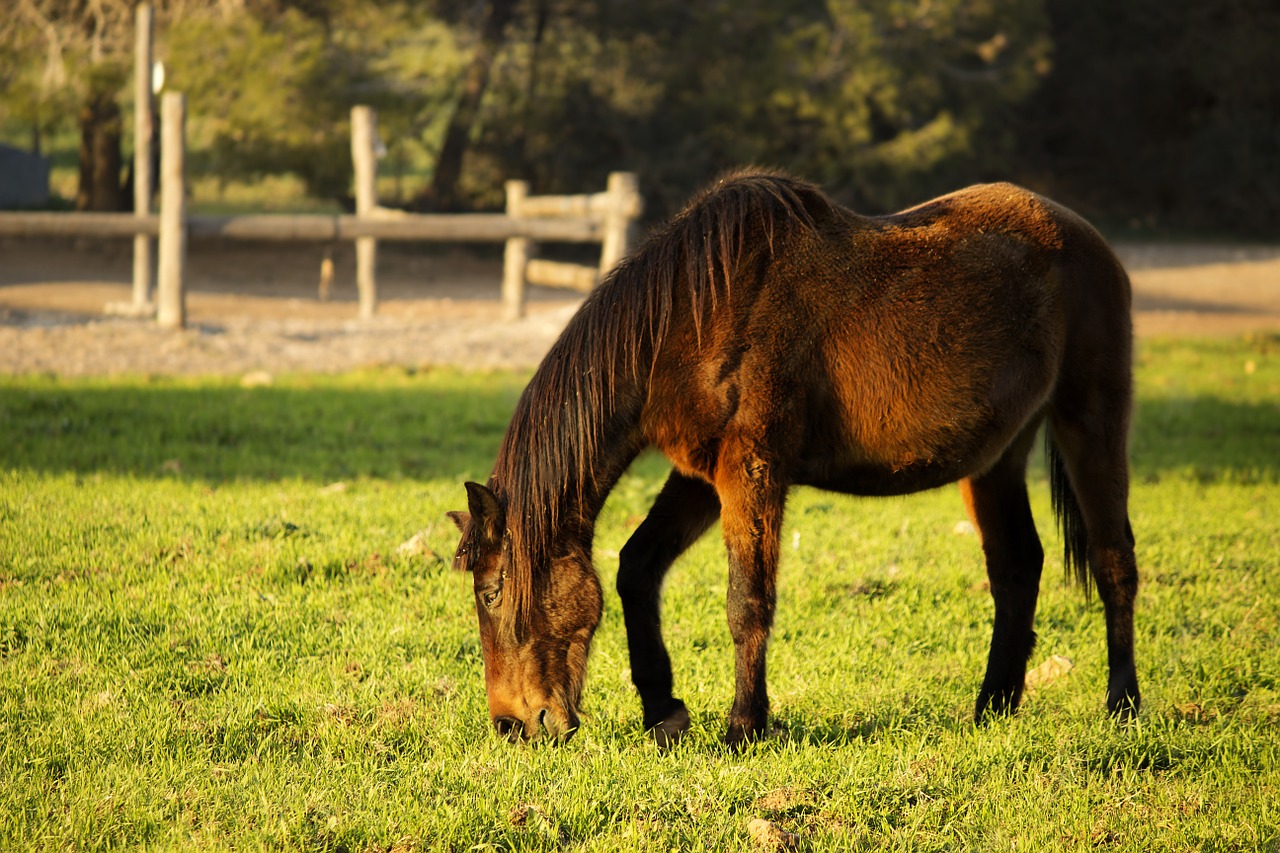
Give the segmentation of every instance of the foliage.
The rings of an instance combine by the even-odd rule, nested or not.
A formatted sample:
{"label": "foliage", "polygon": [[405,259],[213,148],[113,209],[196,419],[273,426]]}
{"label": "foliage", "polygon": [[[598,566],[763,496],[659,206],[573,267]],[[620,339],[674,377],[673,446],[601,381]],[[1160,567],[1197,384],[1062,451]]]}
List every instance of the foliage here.
{"label": "foliage", "polygon": [[[456,189],[468,207],[499,207],[505,178],[529,179],[536,192],[585,192],[599,187],[612,169],[637,171],[654,218],[673,213],[695,189],[726,168],[753,162],[789,169],[869,214],[896,208],[974,181],[1012,178],[1111,222],[1266,234],[1280,224],[1280,53],[1280,8],[1266,0],[1121,0],[1108,4],[1047,0],[739,0],[615,2],[611,0],[394,0],[257,0],[157,2],[159,50],[172,68],[171,85],[189,92],[195,168],[231,181],[290,171],[317,197],[346,198],[350,173],[347,116],[355,103],[372,103],[379,111],[394,202],[415,198],[466,149]],[[0,123],[9,139],[53,134],[59,114],[68,124],[88,88],[108,88],[116,98],[128,69],[129,4],[122,1],[20,0],[18,14],[0,22]]]}
{"label": "foliage", "polygon": [[318,22],[290,9],[268,20],[244,13],[225,20],[212,15],[186,20],[173,28],[167,41],[170,88],[187,93],[192,114],[199,115],[203,131],[211,136],[208,152],[210,170],[229,179],[291,170],[301,174],[310,193],[325,198],[345,193],[350,181],[350,151],[342,102],[333,97],[352,85],[327,59],[325,32]]}
{"label": "foliage", "polygon": [[59,113],[76,124],[79,135],[79,182],[76,195],[77,209],[105,211],[122,209],[126,204],[120,166],[122,124],[117,94],[131,65],[133,7],[127,0],[103,0],[87,4],[76,0],[21,0],[14,11],[0,19],[0,59],[13,58],[22,70],[0,77],[11,76],[13,85],[0,88],[0,117],[6,112],[29,126],[32,146],[40,150],[45,135],[56,131]]}
{"label": "foliage", "polygon": [[0,123],[5,120],[28,129],[33,150],[41,150],[44,137],[55,130],[58,124],[74,112],[75,99],[71,90],[61,84],[66,70],[61,63],[52,64],[39,61],[45,51],[36,29],[15,27],[0,42]]}
{"label": "foliage", "polygon": [[1137,224],[1274,234],[1280,223],[1280,55],[1273,48],[1280,39],[1280,6],[1263,0],[1229,0],[1208,4],[1187,0],[1131,0],[1110,4],[1084,4],[1063,0],[1048,2],[1054,41],[1054,70],[1034,98],[1025,103],[1022,154],[1027,169],[1063,200],[1098,214],[1133,218]]}
{"label": "foliage", "polygon": [[188,93],[194,134],[207,144],[199,169],[232,181],[288,172],[301,176],[310,195],[321,199],[349,198],[351,171],[349,116],[351,107],[365,103],[378,109],[380,134],[387,142],[393,170],[404,170],[406,158],[427,159],[435,153],[414,143],[417,136],[433,139],[442,132],[444,107],[452,96],[461,60],[454,32],[442,21],[407,3],[372,4],[334,0],[328,3],[272,4],[230,15],[189,16],[174,26],[164,43],[171,68],[170,87]]}
{"label": "foliage", "polygon": [[[0,391],[0,691],[0,847],[411,849],[746,849],[751,818],[775,820],[813,849],[1271,849],[1280,843],[1280,821],[1269,794],[1280,782],[1280,583],[1274,570],[1280,497],[1280,340],[1143,342],[1139,354],[1132,513],[1143,577],[1137,626],[1145,705],[1139,724],[1120,728],[1103,716],[1105,661],[1100,605],[1060,582],[1044,480],[1035,473],[1030,488],[1050,556],[1037,621],[1037,660],[1063,654],[1076,664],[1068,675],[1031,691],[1017,717],[976,729],[968,720],[991,624],[978,547],[953,489],[903,499],[857,500],[801,489],[788,509],[777,628],[769,651],[775,737],[736,755],[717,746],[732,688],[732,651],[724,621],[724,555],[716,536],[708,536],[674,569],[663,608],[680,691],[695,714],[690,738],[671,754],[658,754],[641,734],[617,599],[610,593],[591,662],[585,729],[563,749],[511,747],[489,733],[469,585],[448,568],[456,533],[441,514],[462,502],[461,480],[485,476],[524,375],[389,371],[280,379],[274,387],[246,389],[229,380],[0,378]],[[595,557],[609,588],[621,545],[660,487],[665,466],[646,456],[619,485],[602,516]],[[398,547],[422,530],[424,546]]]}
{"label": "foliage", "polygon": [[14,9],[0,20],[0,56],[12,62],[0,64],[0,100],[0,113],[39,124],[44,131],[57,109],[67,109],[69,103],[119,84],[132,61],[130,54],[133,45],[132,4],[124,0],[103,0],[88,4],[74,0],[18,0]]}
{"label": "foliage", "polygon": [[485,134],[475,144],[474,156],[493,158],[492,173],[519,172],[551,191],[581,188],[584,171],[602,184],[605,172],[622,167],[641,172],[658,210],[671,211],[715,173],[746,162],[781,166],[818,181],[869,212],[897,207],[974,177],[974,162],[992,173],[1011,149],[1009,134],[974,142],[1034,85],[1045,66],[1045,22],[1038,5],[1018,2],[902,4],[885,0],[872,3],[752,2],[690,4],[657,0],[640,7],[600,3],[591,14],[552,11],[540,44],[530,32],[514,38],[505,81],[492,96]]}

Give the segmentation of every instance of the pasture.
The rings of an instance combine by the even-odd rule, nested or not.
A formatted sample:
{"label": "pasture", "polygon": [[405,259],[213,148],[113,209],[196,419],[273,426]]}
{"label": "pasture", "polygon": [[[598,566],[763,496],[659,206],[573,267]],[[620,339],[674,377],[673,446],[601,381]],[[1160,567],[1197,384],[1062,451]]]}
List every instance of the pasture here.
{"label": "pasture", "polygon": [[484,480],[526,374],[384,369],[325,376],[296,374],[253,389],[229,379],[0,379],[0,847],[368,850],[749,849],[754,818],[794,834],[799,849],[1280,850],[1280,688],[1280,337],[1237,339],[1139,341],[1131,512],[1142,579],[1136,623],[1143,710],[1137,723],[1119,727],[1104,714],[1106,658],[1098,598],[1065,583],[1039,451],[1033,452],[1032,503],[1047,555],[1032,666],[1061,655],[1074,665],[1029,690],[1018,715],[976,729],[970,719],[990,635],[992,608],[977,542],[954,487],[903,499],[859,500],[799,489],[787,508],[777,619],[769,652],[773,736],[736,754],[718,743],[732,692],[732,648],[724,618],[725,560],[718,532],[709,533],[671,572],[663,612],[679,693],[690,705],[694,728],[676,750],[660,754],[642,733],[613,579],[620,547],[647,509],[667,471],[663,459],[643,456],[608,501],[594,550],[607,597],[590,664],[581,732],[564,748],[513,746],[497,739],[488,724],[469,579],[449,569],[457,534],[443,513],[464,507],[463,479]]}

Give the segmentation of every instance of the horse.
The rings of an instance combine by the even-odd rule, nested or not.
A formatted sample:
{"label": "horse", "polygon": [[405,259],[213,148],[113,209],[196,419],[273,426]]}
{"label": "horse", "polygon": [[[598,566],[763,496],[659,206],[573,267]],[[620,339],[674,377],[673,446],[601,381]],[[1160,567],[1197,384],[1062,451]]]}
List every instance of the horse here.
{"label": "horse", "polygon": [[719,519],[728,559],[727,619],[734,648],[735,682],[724,741],[737,746],[767,733],[766,648],[775,608],[780,533],[788,490],[797,485],[862,496],[903,495],[956,482],[980,538],[994,604],[992,641],[974,719],[1016,711],[1022,696],[1044,554],[1027,498],[1026,463],[1043,424],[1052,506],[1062,532],[1065,570],[1090,592],[1090,575],[1103,605],[1108,655],[1107,708],[1122,720],[1136,716],[1140,701],[1134,658],[1133,615],[1138,578],[1128,504],[1127,436],[1132,396],[1131,290],[1126,272],[1099,232],[1065,206],[1006,182],[972,186],[888,216],[861,216],[795,177],[748,168],[722,177],[646,238],[582,303],[520,396],[487,483],[466,482],[467,510],[449,514],[462,532],[453,564],[471,573],[491,724],[508,739],[566,741],[576,730],[590,643],[602,612],[602,588],[591,558],[597,516],[617,480],[644,448],[660,449],[673,466],[651,509],[620,552],[616,588],[622,603],[632,676],[643,710],[643,726],[661,747],[675,743],[691,724],[687,706],[673,695],[673,668],[661,635],[660,592],[667,569]]}

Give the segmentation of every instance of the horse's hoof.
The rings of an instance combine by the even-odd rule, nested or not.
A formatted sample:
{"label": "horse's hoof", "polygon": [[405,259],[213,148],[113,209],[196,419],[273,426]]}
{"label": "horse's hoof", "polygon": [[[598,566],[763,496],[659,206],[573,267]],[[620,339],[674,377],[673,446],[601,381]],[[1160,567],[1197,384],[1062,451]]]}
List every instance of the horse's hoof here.
{"label": "horse's hoof", "polygon": [[767,726],[746,724],[730,722],[724,738],[725,745],[731,750],[741,750],[751,743],[765,739],[767,732]]}
{"label": "horse's hoof", "polygon": [[1004,690],[995,691],[984,689],[980,692],[975,708],[974,719],[975,724],[982,725],[995,718],[1006,717],[1013,715],[1020,704],[1022,690],[1015,687]]}
{"label": "horse's hoof", "polygon": [[649,730],[650,735],[659,749],[664,750],[674,747],[681,739],[686,731],[690,728],[691,720],[686,707],[681,702],[675,709]]}
{"label": "horse's hoof", "polygon": [[1126,724],[1137,721],[1140,704],[1140,696],[1136,684],[1126,688],[1121,692],[1113,693],[1108,696],[1107,704],[1109,712],[1119,723]]}

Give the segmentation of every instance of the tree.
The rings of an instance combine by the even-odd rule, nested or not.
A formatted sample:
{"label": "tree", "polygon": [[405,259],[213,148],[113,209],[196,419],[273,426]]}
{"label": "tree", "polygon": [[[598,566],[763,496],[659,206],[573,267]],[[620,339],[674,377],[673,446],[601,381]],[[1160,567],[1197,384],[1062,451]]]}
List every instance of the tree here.
{"label": "tree", "polygon": [[1224,0],[1209,4],[1186,0],[1120,0],[1106,5],[1049,0],[1055,54],[1053,71],[1022,111],[1023,131],[1022,162],[1050,192],[1090,213],[1137,224],[1237,230],[1274,234],[1280,223],[1280,52],[1280,7],[1267,0]]}
{"label": "tree", "polygon": [[671,212],[696,188],[724,169],[750,163],[780,166],[827,185],[842,199],[870,212],[894,208],[980,177],[1009,176],[1014,141],[1011,107],[1031,92],[1048,68],[1047,23],[1039,0],[935,0],[927,5],[890,0],[711,0],[693,5],[682,0],[651,0],[645,4],[547,2],[549,18],[541,24],[517,15],[481,114],[470,166],[494,174],[519,173],[549,191],[601,182],[609,169],[626,168],[642,172],[651,212]]}
{"label": "tree", "polygon": [[121,144],[123,125],[118,94],[123,82],[123,74],[115,62],[103,62],[89,70],[89,79],[78,116],[80,133],[79,156],[79,180],[75,209],[94,211],[118,211],[127,209],[129,204],[122,181],[122,155]]}
{"label": "tree", "polygon": [[820,57],[810,73],[815,85],[812,95],[799,94],[805,110],[818,118],[810,144],[822,161],[823,178],[841,188],[850,201],[877,210],[895,208],[977,179],[1012,176],[1009,161],[1015,141],[1009,127],[1011,108],[1030,94],[1048,68],[1047,22],[1039,3],[1016,0],[944,0],[925,4],[907,4],[891,0],[828,0],[831,28],[817,39],[815,55]]}
{"label": "tree", "polygon": [[30,148],[33,153],[42,154],[44,138],[60,124],[67,115],[75,110],[68,86],[66,69],[62,62],[49,61],[50,50],[46,48],[45,35],[21,15],[11,15],[0,19],[0,117],[27,128],[30,134]]}
{"label": "tree", "polygon": [[458,205],[458,183],[462,172],[463,160],[489,80],[494,61],[505,40],[506,30],[514,12],[515,0],[485,0],[476,44],[462,82],[461,91],[445,133],[444,140],[425,202],[438,209],[450,209]]}
{"label": "tree", "polygon": [[348,193],[350,174],[349,136],[346,127],[352,74],[358,72],[341,61],[341,52],[334,50],[324,21],[288,7],[270,12],[239,10],[228,14],[212,11],[189,17],[172,27],[165,42],[170,86],[187,94],[190,105],[193,137],[200,142],[202,167],[225,180],[286,172],[299,174],[312,197],[337,199]]}
{"label": "tree", "polygon": [[439,138],[451,106],[464,59],[455,32],[422,3],[357,0],[282,0],[229,11],[212,10],[189,16],[172,27],[164,42],[173,87],[186,91],[191,105],[192,133],[201,151],[193,165],[227,179],[249,179],[268,174],[291,173],[301,177],[311,197],[350,202],[349,114],[353,105],[366,104],[377,109],[379,132],[397,168],[404,168],[410,147]]}
{"label": "tree", "polygon": [[[27,74],[25,84],[6,98],[15,112],[31,120],[36,140],[50,124],[49,107],[62,101],[68,92],[80,104],[76,118],[80,133],[80,180],[75,204],[79,210],[119,210],[127,207],[121,181],[119,90],[127,76],[133,43],[133,10],[128,0],[18,0],[16,10],[0,27],[0,42],[40,70],[38,84]],[[71,68],[82,70],[80,74],[68,73]]]}

